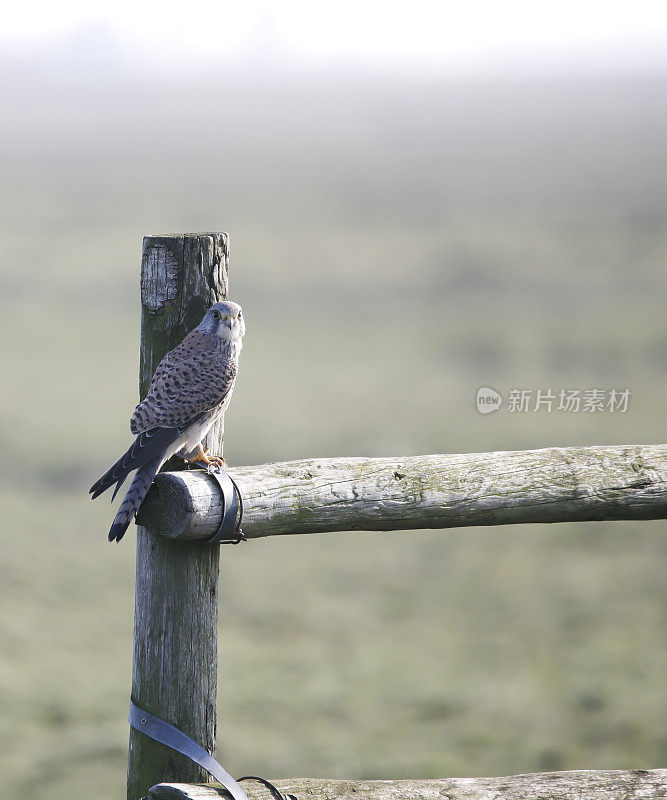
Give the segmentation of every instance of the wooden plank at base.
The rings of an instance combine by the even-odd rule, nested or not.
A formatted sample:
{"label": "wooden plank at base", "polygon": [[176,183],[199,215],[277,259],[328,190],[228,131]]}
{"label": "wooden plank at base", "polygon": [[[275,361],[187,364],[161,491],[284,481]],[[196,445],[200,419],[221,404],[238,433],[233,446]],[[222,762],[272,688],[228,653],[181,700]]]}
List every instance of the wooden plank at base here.
{"label": "wooden plank at base", "polygon": [[[649,770],[589,770],[526,774],[503,777],[430,779],[422,780],[386,780],[280,779],[273,781],[281,792],[295,795],[298,800],[392,800],[626,800],[664,800],[667,796],[667,769]],[[229,796],[225,790],[217,784],[189,784],[165,783],[150,788],[149,800],[218,800]],[[264,787],[253,782],[243,782],[243,787],[251,800],[266,800],[271,795]]]}

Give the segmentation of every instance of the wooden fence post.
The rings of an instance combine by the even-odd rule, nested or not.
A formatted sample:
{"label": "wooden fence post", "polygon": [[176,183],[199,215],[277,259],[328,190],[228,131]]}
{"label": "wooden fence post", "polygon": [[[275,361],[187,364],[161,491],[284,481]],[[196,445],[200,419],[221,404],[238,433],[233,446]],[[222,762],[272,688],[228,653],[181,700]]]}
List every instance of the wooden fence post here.
{"label": "wooden fence post", "polygon": [[[213,754],[216,740],[217,628],[219,545],[175,542],[154,536],[139,525],[137,532],[136,578],[132,699],[138,706],[176,726]],[[140,394],[144,397],[154,371],[164,354],[178,344],[185,335],[199,323],[209,305],[227,297],[228,237],[224,232],[144,237],[141,271],[142,320],[141,325]],[[149,787],[163,781],[199,782],[208,780],[208,774],[188,759],[131,728],[130,733],[127,785],[127,800],[136,800],[148,794]],[[207,437],[206,444],[216,455],[222,452],[222,422]]]}

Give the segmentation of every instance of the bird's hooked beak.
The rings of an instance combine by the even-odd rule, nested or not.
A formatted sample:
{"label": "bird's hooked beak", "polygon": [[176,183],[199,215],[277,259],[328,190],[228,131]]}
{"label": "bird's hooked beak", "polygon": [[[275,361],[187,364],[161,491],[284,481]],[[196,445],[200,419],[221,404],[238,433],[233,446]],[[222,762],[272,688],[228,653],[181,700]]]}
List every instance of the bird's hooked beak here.
{"label": "bird's hooked beak", "polygon": [[222,320],[223,324],[231,331],[235,321],[235,318],[229,315],[226,315]]}

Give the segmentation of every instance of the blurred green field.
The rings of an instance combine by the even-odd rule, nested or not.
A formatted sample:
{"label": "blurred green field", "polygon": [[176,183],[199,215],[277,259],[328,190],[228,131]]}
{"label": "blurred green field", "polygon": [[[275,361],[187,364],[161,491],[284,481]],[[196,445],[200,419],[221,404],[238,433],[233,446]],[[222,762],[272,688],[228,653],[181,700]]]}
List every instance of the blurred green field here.
{"label": "blurred green field", "polygon": [[[191,86],[29,86],[20,99],[6,97],[0,157],[8,188],[0,201],[3,379],[0,438],[3,449],[0,608],[0,760],[4,796],[47,800],[124,797],[134,573],[133,536],[111,548],[105,538],[114,511],[106,502],[88,503],[87,488],[129,442],[128,421],[137,393],[139,306],[138,272],[142,234],[185,230],[226,230],[231,234],[231,296],[243,304],[248,327],[237,390],[227,419],[226,456],[233,465],[310,456],[385,455],[664,441],[667,352],[664,305],[667,294],[667,86],[662,82],[466,85],[401,80],[225,81],[211,77]],[[667,602],[665,522],[658,521],[282,538],[223,550],[219,741],[227,770],[268,776],[401,777],[471,776],[555,769],[660,767],[667,763]],[[476,414],[473,397],[481,384],[497,388],[632,388],[627,414]]]}

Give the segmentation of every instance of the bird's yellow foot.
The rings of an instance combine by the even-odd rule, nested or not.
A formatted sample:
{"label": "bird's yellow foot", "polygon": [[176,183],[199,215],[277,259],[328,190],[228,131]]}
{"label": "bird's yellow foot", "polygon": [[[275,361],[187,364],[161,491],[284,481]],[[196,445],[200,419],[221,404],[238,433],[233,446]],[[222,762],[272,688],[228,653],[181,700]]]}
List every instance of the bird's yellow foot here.
{"label": "bird's yellow foot", "polygon": [[212,455],[207,455],[207,463],[211,463],[226,469],[228,465],[224,457]]}
{"label": "bird's yellow foot", "polygon": [[200,445],[198,445],[196,455],[187,461],[191,464],[198,462],[202,462],[208,465],[212,464],[220,467],[227,468],[227,461],[222,457],[208,454],[208,448],[205,452]]}

